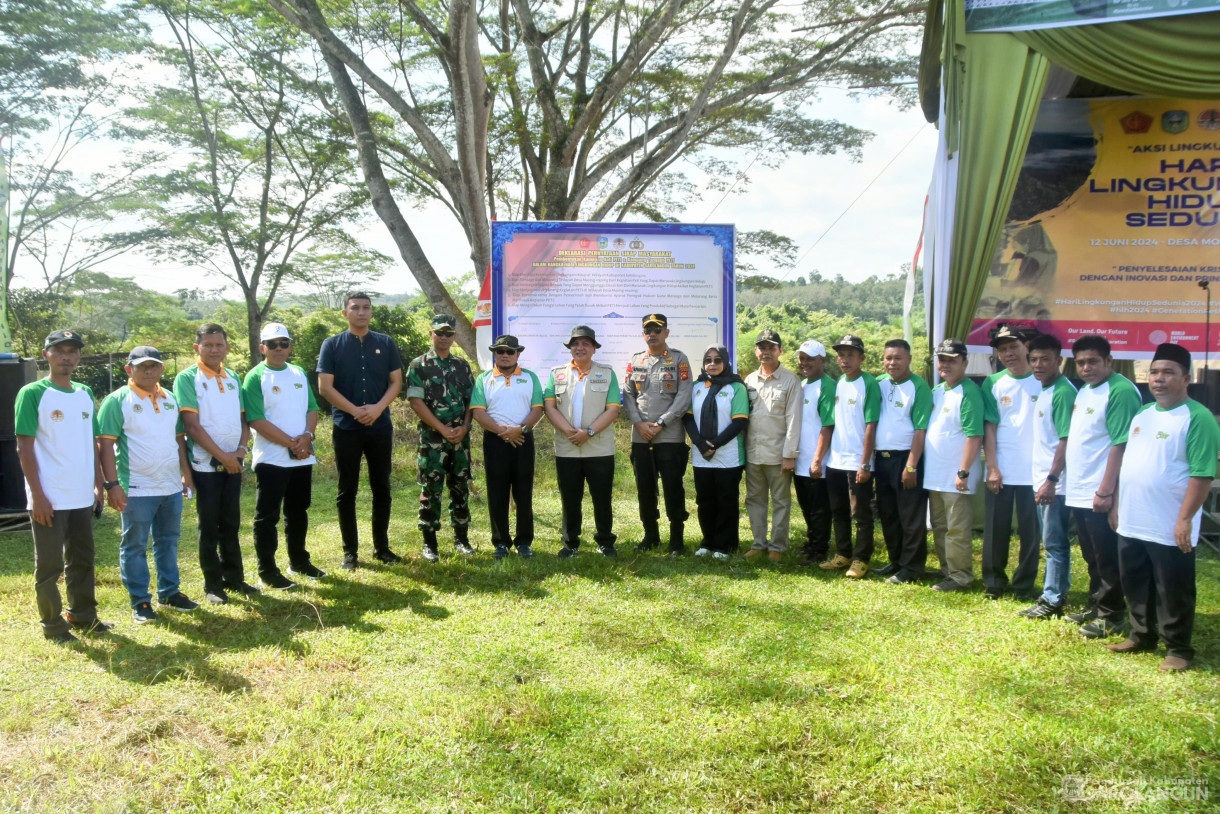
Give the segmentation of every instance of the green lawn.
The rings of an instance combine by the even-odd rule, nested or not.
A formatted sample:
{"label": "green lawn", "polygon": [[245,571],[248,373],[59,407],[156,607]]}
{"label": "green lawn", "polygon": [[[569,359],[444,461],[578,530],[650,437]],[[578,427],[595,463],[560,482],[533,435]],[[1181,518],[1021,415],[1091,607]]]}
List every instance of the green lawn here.
{"label": "green lawn", "polygon": [[[113,511],[97,524],[100,609],[117,629],[70,650],[42,641],[33,604],[29,533],[0,535],[0,810],[133,812],[662,811],[1020,812],[1217,810],[1220,631],[1220,566],[1210,552],[1200,556],[1196,670],[1170,677],[1156,672],[1161,655],[1116,656],[1083,639],[1066,622],[1032,623],[1016,617],[1014,601],[984,602],[980,592],[941,596],[922,586],[892,586],[875,577],[855,584],[787,560],[780,565],[631,554],[638,532],[631,477],[624,458],[615,486],[622,557],[612,561],[587,552],[568,562],[557,559],[559,510],[552,465],[542,457],[538,479],[538,557],[492,561],[480,475],[474,499],[476,558],[455,557],[448,531],[442,532],[442,562],[431,567],[420,558],[412,471],[402,449],[391,535],[406,564],[343,573],[329,464],[317,468],[310,550],[330,575],[322,582],[186,614],[163,612],[158,624],[134,625],[117,571],[117,521]],[[1123,792],[1108,782],[1206,780],[1211,801],[1065,800],[1060,788],[1070,774],[1087,777],[1087,791]],[[197,599],[202,594],[189,509],[182,559],[183,588]],[[254,494],[252,477],[245,492],[247,573],[256,575],[248,528]],[[1084,566],[1076,556],[1073,603],[1083,600]]]}

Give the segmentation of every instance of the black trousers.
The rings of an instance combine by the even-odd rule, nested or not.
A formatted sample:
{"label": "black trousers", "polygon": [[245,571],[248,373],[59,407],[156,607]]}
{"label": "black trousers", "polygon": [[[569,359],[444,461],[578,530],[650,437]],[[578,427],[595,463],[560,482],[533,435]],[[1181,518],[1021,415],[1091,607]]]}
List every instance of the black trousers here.
{"label": "black trousers", "polygon": [[982,578],[986,589],[1003,590],[1010,584],[1006,571],[1009,559],[1013,514],[1015,505],[1019,540],[1018,563],[1012,574],[1011,589],[1016,594],[1033,594],[1040,560],[1040,537],[1034,488],[1028,485],[1004,485],[998,494],[991,492],[985,485],[985,515],[982,557]]}
{"label": "black trousers", "polygon": [[92,527],[92,506],[70,510],[54,509],[51,526],[43,526],[30,517],[35,556],[34,575],[36,600],[44,636],[51,638],[69,631],[68,621],[63,617],[63,603],[58,584],[61,574],[64,578],[70,618],[78,624],[89,624],[97,619],[97,603],[95,593],[95,548]]}
{"label": "black trousers", "polygon": [[826,479],[799,475],[795,475],[793,479],[797,501],[806,525],[806,542],[801,551],[806,559],[824,561],[828,556],[831,527],[831,512]]}
{"label": "black trousers", "polygon": [[199,562],[203,574],[205,592],[211,592],[228,587],[236,587],[244,583],[244,572],[239,541],[242,473],[214,472],[197,472],[193,473],[197,498]]}
{"label": "black trousers", "polygon": [[[491,539],[493,546],[531,545],[534,538],[534,521],[532,503],[535,468],[535,444],[533,433],[524,434],[522,445],[514,447],[493,433],[484,431],[483,436],[483,449],[487,496],[491,528]],[[509,516],[510,496],[516,507],[516,536],[509,534]]]}
{"label": "black trousers", "polygon": [[639,506],[639,512],[644,530],[644,541],[656,544],[660,543],[658,523],[659,517],[657,480],[659,476],[664,496],[666,515],[671,526],[680,525],[689,517],[685,507],[684,477],[690,453],[686,443],[632,443],[630,458],[633,468]]}
{"label": "black trousers", "polygon": [[614,455],[581,458],[577,457],[556,457],[556,470],[562,510],[561,536],[564,546],[575,549],[579,547],[583,520],[583,499],[586,482],[592,502],[596,530],[594,538],[598,546],[613,545],[617,538],[613,531],[612,497],[614,473]]}
{"label": "black trousers", "polygon": [[1089,590],[1091,602],[1097,610],[1099,618],[1116,625],[1121,622],[1126,610],[1122,587],[1118,555],[1117,533],[1110,528],[1106,514],[1094,512],[1090,509],[1073,508],[1081,551],[1089,572],[1090,584]]}
{"label": "black trousers", "polygon": [[[837,554],[867,563],[871,560],[874,547],[874,537],[875,528],[872,506],[875,477],[862,484],[856,483],[856,471],[826,468],[825,472]],[[852,525],[854,520],[856,530],[856,540],[854,549],[852,543]]]}
{"label": "black trousers", "polygon": [[372,502],[372,534],[374,552],[381,553],[389,551],[388,533],[392,496],[390,483],[393,430],[392,424],[384,427],[346,430],[335,427],[333,431],[333,443],[338,479],[336,501],[342,544],[345,555],[356,555],[358,550],[358,535],[356,505],[362,457],[367,461]]}
{"label": "black trousers", "polygon": [[281,573],[275,561],[278,544],[277,528],[282,508],[287,552],[290,566],[298,571],[312,564],[306,546],[308,523],[308,513],[311,503],[313,466],[281,467],[261,462],[255,469],[257,488],[256,508],[253,523],[253,534],[260,576],[271,576]]}
{"label": "black trousers", "polygon": [[710,550],[732,554],[738,551],[740,544],[740,484],[745,466],[729,468],[694,467],[693,471],[698,520],[702,537],[702,546]]}
{"label": "black trousers", "polygon": [[908,490],[902,483],[910,450],[877,451],[874,478],[876,484],[877,510],[890,563],[900,566],[902,576],[918,580],[924,573],[927,556],[928,495],[923,488],[924,462],[922,456],[916,468],[916,487]]}
{"label": "black trousers", "polygon": [[1196,565],[1195,552],[1185,553],[1175,546],[1145,541],[1119,535],[1118,550],[1123,589],[1129,605],[1130,639],[1149,648],[1155,646],[1158,634],[1165,641],[1168,655],[1192,660],[1195,652],[1191,644],[1196,602]]}

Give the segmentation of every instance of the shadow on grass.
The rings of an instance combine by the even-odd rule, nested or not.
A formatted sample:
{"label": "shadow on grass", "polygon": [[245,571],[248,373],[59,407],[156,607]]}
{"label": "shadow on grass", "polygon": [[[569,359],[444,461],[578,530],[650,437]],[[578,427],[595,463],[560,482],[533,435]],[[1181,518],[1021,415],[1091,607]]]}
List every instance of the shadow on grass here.
{"label": "shadow on grass", "polygon": [[153,685],[177,679],[192,679],[206,684],[219,692],[231,694],[245,691],[251,686],[245,678],[237,674],[215,667],[211,660],[216,648],[208,643],[198,644],[182,641],[171,644],[146,645],[112,632],[103,637],[82,638],[81,651],[94,662],[117,677],[136,684]]}

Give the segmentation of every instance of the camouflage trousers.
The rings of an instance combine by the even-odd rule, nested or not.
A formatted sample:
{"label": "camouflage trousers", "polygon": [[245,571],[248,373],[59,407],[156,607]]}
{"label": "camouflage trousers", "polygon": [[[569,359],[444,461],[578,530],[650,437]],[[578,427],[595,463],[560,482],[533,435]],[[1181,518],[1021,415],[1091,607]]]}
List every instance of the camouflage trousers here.
{"label": "camouflage trousers", "polygon": [[468,502],[471,473],[470,437],[468,433],[458,445],[450,444],[436,431],[428,427],[421,427],[417,459],[417,482],[420,487],[420,496],[417,527],[423,531],[440,529],[440,511],[443,489],[447,484],[449,492],[449,518],[453,528],[467,528],[471,518]]}

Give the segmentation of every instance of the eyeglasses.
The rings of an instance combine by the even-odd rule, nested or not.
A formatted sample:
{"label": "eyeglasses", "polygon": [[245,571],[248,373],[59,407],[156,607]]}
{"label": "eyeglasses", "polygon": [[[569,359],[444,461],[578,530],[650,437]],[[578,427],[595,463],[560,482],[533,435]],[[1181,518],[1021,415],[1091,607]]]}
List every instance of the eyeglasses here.
{"label": "eyeglasses", "polygon": [[661,333],[664,329],[661,326],[651,325],[644,328],[644,333],[649,335]]}
{"label": "eyeglasses", "polygon": [[495,348],[493,352],[497,355],[514,355],[518,352],[516,349],[508,348]]}
{"label": "eyeglasses", "polygon": [[288,349],[291,345],[291,341],[287,339],[281,340],[269,340],[264,343],[265,347],[270,350]]}
{"label": "eyeglasses", "polygon": [[455,331],[449,330],[438,330],[433,332],[433,334],[438,337],[442,337],[447,338],[455,336]]}
{"label": "eyeglasses", "polygon": [[710,365],[719,365],[723,364],[723,360],[719,358],[704,358],[703,363],[705,366]]}
{"label": "eyeglasses", "polygon": [[898,385],[891,381],[889,391],[887,397],[887,403],[893,403],[895,393],[898,389]]}

